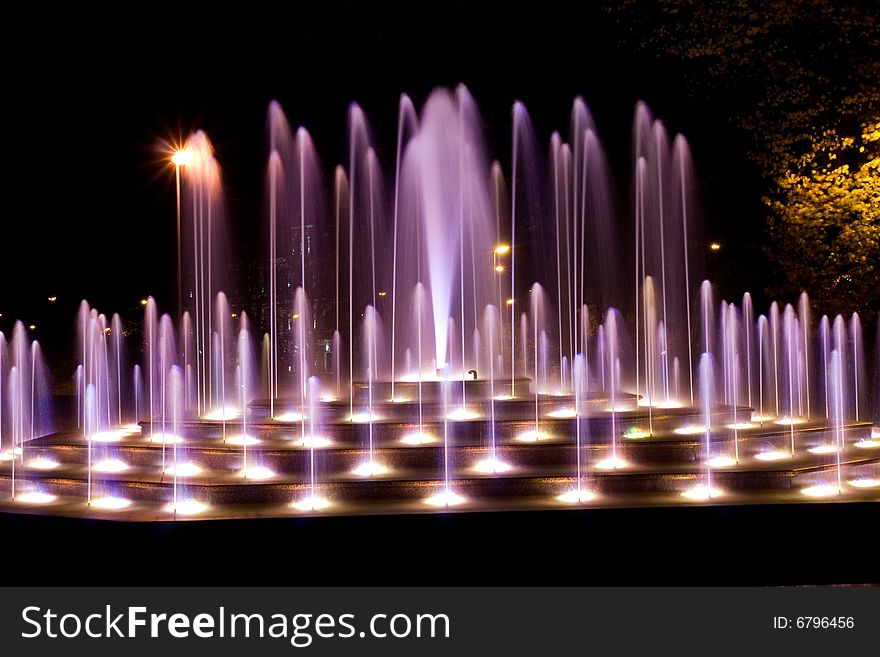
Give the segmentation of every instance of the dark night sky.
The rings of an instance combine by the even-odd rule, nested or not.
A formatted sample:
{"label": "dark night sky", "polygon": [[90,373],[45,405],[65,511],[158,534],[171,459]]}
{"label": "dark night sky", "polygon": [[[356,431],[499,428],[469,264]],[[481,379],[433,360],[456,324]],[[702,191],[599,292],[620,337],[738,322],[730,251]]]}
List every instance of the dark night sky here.
{"label": "dark night sky", "polygon": [[364,3],[241,3],[231,6],[152,2],[125,4],[125,9],[39,8],[29,15],[8,15],[5,30],[27,45],[8,52],[4,99],[7,154],[14,154],[15,166],[4,177],[5,216],[0,274],[0,329],[15,315],[27,321],[44,316],[47,296],[56,293],[61,301],[51,317],[69,331],[76,303],[84,296],[107,312],[131,312],[147,292],[168,299],[174,283],[174,191],[172,173],[156,150],[162,139],[202,128],[212,137],[222,166],[238,241],[259,248],[265,145],[265,111],[271,98],[280,100],[292,124],[309,128],[327,170],[346,157],[345,117],[349,101],[356,100],[366,109],[383,161],[393,156],[397,98],[406,91],[419,106],[433,86],[466,83],[480,105],[493,157],[509,163],[510,106],[518,98],[528,107],[543,147],[555,128],[566,134],[573,96],[583,95],[593,112],[613,167],[622,202],[630,185],[630,129],[634,104],[644,98],[672,132],[683,131],[690,139],[700,181],[707,235],[721,239],[734,232],[756,236],[723,254],[760,258],[761,189],[730,121],[687,97],[681,72],[620,48],[620,29],[592,3],[552,5],[546,1],[520,10],[504,3],[389,3],[377,10]]}

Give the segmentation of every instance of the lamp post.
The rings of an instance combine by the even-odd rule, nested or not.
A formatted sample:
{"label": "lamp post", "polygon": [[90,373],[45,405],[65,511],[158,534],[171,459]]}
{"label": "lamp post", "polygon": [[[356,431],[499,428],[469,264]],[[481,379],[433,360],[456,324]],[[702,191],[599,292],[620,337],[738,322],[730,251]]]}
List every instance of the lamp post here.
{"label": "lamp post", "polygon": [[175,151],[172,156],[171,160],[175,167],[176,189],[176,226],[177,248],[177,302],[178,318],[182,317],[182,270],[181,247],[181,184],[180,169],[191,161],[191,152],[183,148]]}
{"label": "lamp post", "polygon": [[[497,296],[500,326],[500,330],[503,336],[505,314],[502,301],[503,294],[500,275],[504,273],[505,267],[498,262],[499,256],[507,255],[512,248],[507,244],[502,243],[495,246],[493,250],[494,290]],[[500,342],[503,362],[503,345],[504,343],[503,338]],[[510,328],[513,330],[513,323]],[[513,396],[513,390],[510,395]]]}

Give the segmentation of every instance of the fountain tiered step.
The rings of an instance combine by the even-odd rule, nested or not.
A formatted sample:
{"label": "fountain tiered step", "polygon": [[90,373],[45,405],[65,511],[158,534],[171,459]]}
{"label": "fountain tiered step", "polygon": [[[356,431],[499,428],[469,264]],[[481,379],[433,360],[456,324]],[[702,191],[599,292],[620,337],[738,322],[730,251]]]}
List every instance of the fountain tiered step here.
{"label": "fountain tiered step", "polygon": [[[600,411],[588,418],[548,417],[559,400],[539,400],[538,434],[533,417],[525,420],[535,401],[499,401],[494,425],[480,411],[475,419],[442,422],[435,406],[422,411],[434,420],[420,425],[388,418],[390,409],[400,417],[411,416],[406,403],[382,406],[383,418],[371,424],[346,421],[347,404],[334,404],[321,436],[312,441],[307,423],[296,421],[248,421],[244,441],[240,421],[191,421],[177,424],[178,439],[172,439],[170,423],[155,419],[123,431],[101,434],[89,445],[80,432],[59,433],[29,441],[25,446],[24,468],[18,463],[16,488],[19,497],[36,492],[57,514],[102,514],[134,520],[169,519],[168,505],[176,500],[198,501],[200,513],[191,517],[231,517],[309,513],[407,513],[447,507],[445,464],[457,509],[543,508],[563,504],[558,496],[581,489],[581,499],[600,506],[682,504],[682,494],[706,480],[705,416],[690,408],[653,409],[650,420],[644,408]],[[836,437],[822,421],[794,425],[751,422],[751,408],[720,408],[711,414],[712,486],[720,492],[712,503],[772,502],[802,500],[801,489],[829,478],[832,471],[844,471],[849,499],[877,499],[880,488],[849,483],[877,479],[880,450],[868,423],[851,423],[842,428],[844,449],[839,453],[831,446]],[[128,506],[113,512],[88,506],[86,499],[128,499]],[[313,495],[332,504],[329,510],[291,507],[291,503]],[[0,463],[0,487],[12,491],[12,463]],[[579,427],[581,434],[581,474],[578,478],[575,439]],[[493,426],[496,447],[494,462],[487,462]],[[22,510],[46,507],[9,502],[3,505]],[[444,450],[444,431],[448,432],[449,448]],[[312,463],[318,485],[312,487]],[[372,428],[373,450],[367,448]],[[594,399],[597,408],[606,402]]]}

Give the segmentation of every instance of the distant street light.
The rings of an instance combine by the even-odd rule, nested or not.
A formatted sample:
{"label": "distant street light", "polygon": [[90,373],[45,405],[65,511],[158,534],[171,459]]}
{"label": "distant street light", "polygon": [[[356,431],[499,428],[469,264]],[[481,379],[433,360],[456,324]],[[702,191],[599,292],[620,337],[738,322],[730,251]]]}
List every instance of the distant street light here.
{"label": "distant street light", "polygon": [[719,251],[721,248],[721,244],[716,242],[714,242],[709,245],[709,248],[713,251]]}

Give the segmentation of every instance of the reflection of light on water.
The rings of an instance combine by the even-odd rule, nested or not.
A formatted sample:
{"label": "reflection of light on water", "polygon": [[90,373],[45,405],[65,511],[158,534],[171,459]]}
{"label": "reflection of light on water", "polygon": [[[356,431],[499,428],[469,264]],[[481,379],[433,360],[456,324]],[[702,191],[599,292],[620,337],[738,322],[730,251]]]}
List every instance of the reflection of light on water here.
{"label": "reflection of light on water", "polygon": [[301,499],[291,502],[290,506],[296,510],[305,512],[322,510],[331,506],[331,502],[326,498],[319,496],[314,496],[310,495]]}
{"label": "reflection of light on water", "polygon": [[240,446],[248,445],[248,446],[252,445],[259,444],[259,439],[249,435],[243,435],[239,434],[234,436],[228,437],[225,442],[228,444]]}
{"label": "reflection of light on water", "polygon": [[379,463],[375,462],[365,461],[352,470],[352,474],[364,477],[386,475],[389,471],[389,468]]}
{"label": "reflection of light on water", "polygon": [[778,450],[768,450],[755,454],[755,459],[763,461],[775,461],[787,459],[792,456],[790,452]]}
{"label": "reflection of light on water", "polygon": [[726,425],[728,429],[735,430],[746,430],[755,428],[759,425],[751,422],[737,422]]}
{"label": "reflection of light on water", "polygon": [[673,432],[679,435],[693,435],[707,432],[706,426],[702,425],[684,425],[686,426],[678,427]]}
{"label": "reflection of light on water", "polygon": [[333,443],[330,439],[324,436],[317,436],[307,435],[305,436],[298,436],[292,441],[295,445],[307,448],[324,448],[329,446]]}
{"label": "reflection of light on water", "polygon": [[129,466],[123,461],[119,459],[113,459],[107,458],[93,465],[93,470],[104,473],[119,473],[127,470]]}
{"label": "reflection of light on water", "polygon": [[104,496],[93,499],[90,504],[92,507],[104,510],[121,510],[130,506],[132,502],[129,499],[115,496]]}
{"label": "reflection of light on water", "polygon": [[486,474],[490,474],[507,472],[513,469],[511,465],[496,458],[486,458],[476,463],[472,469],[476,472]]}
{"label": "reflection of light on water", "polygon": [[547,416],[552,418],[559,419],[569,419],[578,416],[575,410],[571,408],[561,408],[547,413]]}
{"label": "reflection of light on water", "polygon": [[880,447],[880,440],[876,440],[872,438],[873,439],[862,439],[855,443],[854,446],[861,449],[871,449]]}
{"label": "reflection of light on water", "polygon": [[736,464],[735,459],[729,456],[725,455],[720,455],[712,458],[708,461],[708,465],[713,468],[719,468],[730,467]]}
{"label": "reflection of light on water", "polygon": [[398,396],[388,400],[392,403],[406,403],[411,401],[412,400],[406,397]]}
{"label": "reflection of light on water", "polygon": [[326,403],[331,403],[337,401],[337,397],[333,395],[330,394],[320,395],[320,401]]}
{"label": "reflection of light on water", "polygon": [[40,470],[49,470],[57,468],[60,464],[55,460],[45,457],[38,457],[31,460],[26,464],[30,468]]}
{"label": "reflection of light on water", "polygon": [[807,452],[814,454],[826,454],[835,453],[838,451],[836,445],[828,444],[823,444],[808,449]]}
{"label": "reflection of light on water", "polygon": [[57,496],[47,493],[36,491],[31,491],[20,494],[15,497],[15,501],[16,501],[26,504],[36,504],[34,505],[48,504],[54,502],[57,498]]}
{"label": "reflection of light on water", "polygon": [[630,464],[626,461],[618,457],[609,457],[599,461],[595,465],[596,468],[604,470],[614,470],[628,467]]}
{"label": "reflection of light on water", "polygon": [[141,433],[142,429],[141,425],[137,423],[130,423],[123,426],[119,429],[129,434],[137,434]]}
{"label": "reflection of light on water", "polygon": [[450,420],[457,421],[471,420],[479,418],[480,414],[472,410],[462,407],[460,407],[448,413],[446,417]]}
{"label": "reflection of light on water", "polygon": [[710,488],[703,484],[699,484],[691,487],[682,492],[682,497],[685,497],[686,499],[702,501],[713,499],[722,495],[722,491],[714,487]]}
{"label": "reflection of light on water", "polygon": [[801,493],[808,497],[819,498],[835,496],[841,493],[838,487],[830,484],[816,484],[818,485],[809,486],[801,489]]}
{"label": "reflection of light on water", "polygon": [[459,505],[465,502],[465,498],[450,490],[445,490],[424,499],[424,503],[430,506],[437,507],[447,507]]}
{"label": "reflection of light on water", "polygon": [[244,470],[239,471],[239,475],[246,479],[257,480],[266,480],[275,476],[275,473],[267,467],[263,466],[252,466]]}
{"label": "reflection of light on water", "polygon": [[5,452],[0,452],[0,461],[11,461],[13,457],[8,451],[3,451]]}
{"label": "reflection of light on water", "polygon": [[167,504],[163,509],[166,513],[176,513],[182,515],[197,515],[203,513],[209,508],[207,504],[193,499],[178,501],[176,507],[173,502]]}
{"label": "reflection of light on water", "polygon": [[849,480],[849,485],[858,488],[872,488],[880,486],[880,479],[878,479],[867,477],[862,477],[855,479]]}
{"label": "reflection of light on water", "polygon": [[233,408],[226,408],[225,410],[222,408],[215,409],[203,415],[202,418],[211,421],[227,421],[237,419],[240,415],[239,409]]}
{"label": "reflection of light on water", "polygon": [[400,443],[408,445],[421,445],[434,443],[437,439],[435,437],[425,433],[416,431],[416,432],[409,433],[400,439]]}
{"label": "reflection of light on water", "polygon": [[569,504],[584,503],[594,500],[597,496],[594,492],[587,490],[583,490],[579,491],[575,489],[571,489],[557,496],[555,499],[561,502]]}
{"label": "reflection of light on water", "polygon": [[514,399],[514,397],[510,395],[506,394],[498,394],[493,398],[497,401],[506,401]]}
{"label": "reflection of light on water", "polygon": [[[632,407],[629,403],[619,402],[612,405],[610,405],[604,408],[604,412],[624,412],[632,409]],[[643,404],[641,403],[638,405],[647,407],[651,405],[646,402]]]}
{"label": "reflection of light on water", "polygon": [[541,431],[529,430],[516,435],[516,440],[523,442],[537,442],[543,440],[547,440],[551,438],[551,435]]}
{"label": "reflection of light on water", "polygon": [[752,420],[755,422],[762,423],[770,421],[774,419],[774,417],[769,415],[762,415],[758,413],[752,413]]}
{"label": "reflection of light on water", "polygon": [[380,418],[380,416],[374,412],[372,415],[368,412],[356,412],[347,418],[349,422],[356,423],[366,423],[371,421],[378,421]]}
{"label": "reflection of light on water", "polygon": [[272,419],[277,422],[288,423],[299,422],[303,420],[305,416],[301,413],[296,411],[289,411],[274,416]]}

